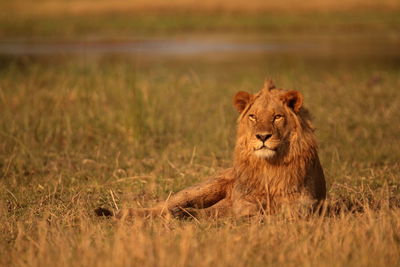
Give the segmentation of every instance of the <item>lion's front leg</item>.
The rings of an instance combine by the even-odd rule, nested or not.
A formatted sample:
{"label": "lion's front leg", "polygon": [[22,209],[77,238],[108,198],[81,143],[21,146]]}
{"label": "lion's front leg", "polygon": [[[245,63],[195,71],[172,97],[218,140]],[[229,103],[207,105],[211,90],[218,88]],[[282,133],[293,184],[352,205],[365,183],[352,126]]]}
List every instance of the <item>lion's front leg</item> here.
{"label": "lion's front leg", "polygon": [[167,200],[158,204],[154,208],[140,209],[130,209],[120,212],[116,217],[150,217],[169,214],[177,214],[177,211],[182,211],[193,208],[196,209],[205,209],[215,204],[226,197],[228,192],[232,186],[233,181],[230,169],[226,170],[218,176],[201,183],[182,190],[174,194]]}
{"label": "lion's front leg", "polygon": [[201,218],[214,219],[222,217],[233,217],[238,218],[249,217],[253,217],[254,215],[261,214],[262,209],[259,203],[252,202],[244,199],[233,199],[228,197],[221,200],[217,203],[207,208],[185,208],[177,207],[170,211],[174,217],[181,218]]}
{"label": "lion's front leg", "polygon": [[230,199],[226,198],[224,198],[215,204],[207,208],[185,208],[177,207],[174,209],[170,210],[171,213],[174,217],[182,219],[188,218],[209,218],[207,219],[214,218],[212,219],[223,217],[231,214],[232,212],[232,203]]}
{"label": "lion's front leg", "polygon": [[228,174],[229,172],[225,171],[225,172],[218,176],[201,183],[182,190],[173,195],[168,199],[164,202],[156,206],[166,208],[171,211],[178,209],[185,209],[189,208],[204,209],[209,207],[215,204],[226,197],[228,192],[232,186],[233,180]]}
{"label": "lion's front leg", "polygon": [[168,215],[168,211],[158,207],[154,207],[156,208],[136,208],[124,209],[120,211],[115,215],[116,219],[133,218],[137,217],[144,218],[150,218],[164,215]]}

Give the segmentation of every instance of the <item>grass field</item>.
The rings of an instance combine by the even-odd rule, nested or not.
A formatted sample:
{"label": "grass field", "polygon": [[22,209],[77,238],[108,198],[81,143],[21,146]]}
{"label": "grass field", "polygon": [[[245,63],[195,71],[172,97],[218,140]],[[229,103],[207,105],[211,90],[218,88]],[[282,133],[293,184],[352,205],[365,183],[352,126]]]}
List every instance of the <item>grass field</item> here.
{"label": "grass field", "polygon": [[[301,44],[317,40],[316,49],[306,52],[233,53],[183,56],[105,55],[100,53],[16,56],[0,54],[0,266],[263,266],[268,265],[299,266],[400,266],[400,120],[398,115],[400,103],[400,57],[398,49],[400,27],[399,2],[390,0],[377,1],[295,1],[269,3],[259,0],[221,2],[184,0],[162,1],[119,1],[111,5],[109,1],[52,1],[14,0],[0,3],[0,44],[42,42],[122,41],[130,39],[196,36],[193,40],[231,35],[241,41],[276,39],[287,44],[294,40]],[[327,178],[329,203],[344,208],[335,214],[292,220],[278,215],[266,217],[262,220],[180,220],[164,218],[118,222],[94,216],[94,208],[103,207],[115,210],[127,207],[145,207],[167,198],[171,193],[196,183],[230,165],[235,138],[236,111],[232,106],[232,95],[239,90],[257,92],[266,77],[272,78],[279,87],[301,91],[312,114],[320,149],[319,154]]]}
{"label": "grass field", "polygon": [[[0,265],[34,266],[53,265],[94,265],[197,266],[201,265],[236,266],[257,266],[267,264],[340,266],[338,265],[393,266],[400,264],[400,211],[397,207],[400,198],[398,118],[400,77],[398,66],[368,62],[337,63],[323,60],[302,61],[293,59],[279,60],[256,56],[208,61],[204,59],[180,60],[158,59],[157,63],[132,57],[62,58],[41,58],[3,59],[0,74],[0,169]],[[266,76],[273,77],[279,86],[299,89],[305,96],[305,103],[313,113],[320,147],[320,154],[327,178],[330,201],[364,206],[365,212],[353,214],[349,212],[325,218],[318,217],[295,221],[273,216],[263,222],[231,221],[182,221],[161,219],[117,224],[94,216],[93,209],[100,206],[113,208],[147,206],[230,165],[235,135],[236,112],[231,106],[231,96],[238,90],[257,91]]]}

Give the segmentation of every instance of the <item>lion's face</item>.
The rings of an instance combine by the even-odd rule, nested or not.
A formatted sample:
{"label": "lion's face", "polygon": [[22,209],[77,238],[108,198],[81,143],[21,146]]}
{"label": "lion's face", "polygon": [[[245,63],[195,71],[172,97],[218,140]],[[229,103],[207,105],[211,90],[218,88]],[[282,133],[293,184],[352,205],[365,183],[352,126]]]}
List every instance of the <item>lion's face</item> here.
{"label": "lion's face", "polygon": [[298,127],[298,123],[296,119],[296,115],[299,111],[302,105],[302,97],[300,93],[296,91],[288,91],[276,88],[269,82],[264,89],[254,95],[244,92],[237,93],[234,98],[234,103],[236,107],[241,114],[239,119],[238,140],[250,152],[259,158],[272,159],[285,153],[290,144],[291,137],[295,132],[296,127]]}

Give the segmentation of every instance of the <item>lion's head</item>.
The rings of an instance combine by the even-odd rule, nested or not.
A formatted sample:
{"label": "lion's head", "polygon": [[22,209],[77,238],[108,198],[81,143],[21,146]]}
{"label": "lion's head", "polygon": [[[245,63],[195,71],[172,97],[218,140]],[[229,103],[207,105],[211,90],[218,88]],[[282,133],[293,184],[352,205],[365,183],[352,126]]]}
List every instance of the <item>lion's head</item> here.
{"label": "lion's head", "polygon": [[234,105],[240,113],[238,124],[237,149],[242,153],[247,153],[246,157],[254,157],[267,160],[272,162],[281,159],[286,159],[291,155],[305,151],[295,151],[305,146],[300,143],[309,140],[313,142],[313,129],[307,112],[303,105],[303,96],[298,91],[292,90],[277,89],[271,81],[266,81],[262,90],[256,94],[252,94],[245,92],[238,92],[234,97]]}

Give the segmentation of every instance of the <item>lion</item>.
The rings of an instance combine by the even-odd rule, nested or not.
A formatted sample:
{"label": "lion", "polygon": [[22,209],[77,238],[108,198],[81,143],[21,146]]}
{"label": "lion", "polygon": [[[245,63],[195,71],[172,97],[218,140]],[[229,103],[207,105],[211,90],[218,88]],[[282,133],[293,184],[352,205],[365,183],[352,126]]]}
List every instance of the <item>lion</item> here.
{"label": "lion", "polygon": [[[287,90],[276,88],[272,80],[266,80],[262,89],[256,94],[241,91],[235,94],[233,103],[238,112],[236,145],[234,149],[233,166],[225,170],[203,182],[185,189],[173,195],[165,201],[152,208],[142,209],[129,209],[118,213],[116,217],[171,215],[178,218],[206,216],[211,217],[231,216],[236,217],[249,217],[259,214],[273,214],[287,206],[296,213],[304,209],[314,211],[320,207],[326,197],[326,183],[318,155],[318,149],[309,113],[303,105],[303,97],[301,93],[295,90]],[[99,209],[97,214],[105,214],[103,209]]]}

